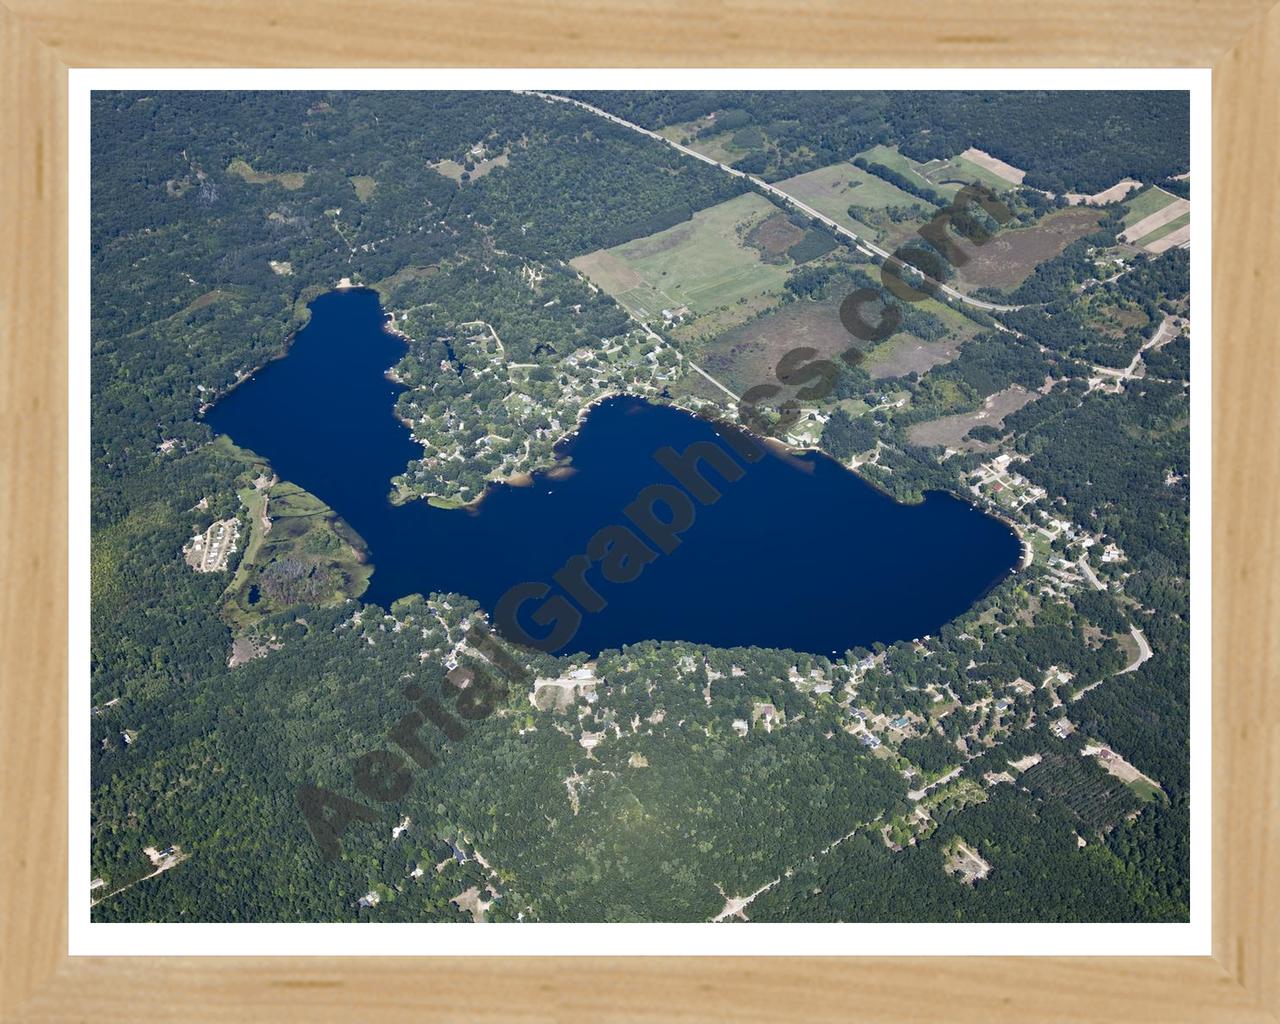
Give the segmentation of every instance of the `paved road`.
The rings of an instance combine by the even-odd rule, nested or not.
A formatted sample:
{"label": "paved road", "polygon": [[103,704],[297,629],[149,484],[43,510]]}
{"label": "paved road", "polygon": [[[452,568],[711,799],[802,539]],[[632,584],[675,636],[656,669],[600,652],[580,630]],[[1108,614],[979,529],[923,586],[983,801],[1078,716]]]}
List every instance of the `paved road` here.
{"label": "paved road", "polygon": [[907,795],[910,800],[914,801],[918,801],[924,797],[930,790],[943,785],[960,775],[964,770],[965,765],[959,765],[933,782],[919,789],[909,791]]}
{"label": "paved road", "polygon": [[1116,674],[1124,674],[1133,672],[1154,654],[1143,633],[1137,627],[1131,627],[1131,635],[1137,644],[1139,649],[1138,653],[1133,662]]}
{"label": "paved road", "polygon": [[[1138,653],[1130,664],[1114,673],[1116,676],[1133,672],[1153,656],[1153,652],[1142,631],[1135,627],[1131,627],[1131,635],[1139,648]],[[1111,677],[1105,676],[1076,692],[1071,697],[1071,701],[1077,701]]]}
{"label": "paved road", "polygon": [[1088,561],[1087,553],[1082,555],[1077,564],[1087,578],[1096,590],[1102,591],[1107,589],[1106,585],[1097,576]]}
{"label": "paved road", "polygon": [[[570,104],[671,147],[686,155],[715,167],[728,174],[745,180],[824,224],[837,234],[850,240],[859,251],[868,256],[876,256],[884,260],[893,258],[891,253],[851,231],[832,219],[771,184],[759,178],[728,166],[694,150],[606,111],[581,101],[560,95],[530,90],[516,90],[523,94],[536,96],[551,101]],[[951,298],[976,308],[993,312],[1006,312],[1026,308],[1020,305],[1002,305],[972,298],[941,282],[925,277],[925,281]]]}

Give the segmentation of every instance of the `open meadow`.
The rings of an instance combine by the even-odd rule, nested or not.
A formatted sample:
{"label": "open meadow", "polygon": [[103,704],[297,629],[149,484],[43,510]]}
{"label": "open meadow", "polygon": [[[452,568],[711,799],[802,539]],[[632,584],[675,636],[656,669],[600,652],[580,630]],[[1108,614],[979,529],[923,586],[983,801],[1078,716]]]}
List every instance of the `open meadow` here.
{"label": "open meadow", "polygon": [[1156,186],[1153,186],[1142,191],[1126,203],[1126,212],[1122,220],[1125,228],[1129,229],[1178,200],[1178,197]]}
{"label": "open meadow", "polygon": [[926,339],[907,331],[898,332],[868,350],[862,367],[874,381],[899,377],[912,373],[923,374],[934,367],[955,359],[964,343],[975,336],[982,329],[976,323],[957,310],[933,298],[926,298],[913,305],[918,312],[930,314],[943,322],[948,330],[944,336],[934,339]]}
{"label": "open meadow", "polygon": [[276,184],[290,191],[296,191],[304,186],[307,175],[306,171],[272,172],[264,172],[257,170],[245,160],[238,157],[230,161],[225,172],[240,178],[250,184]]}
{"label": "open meadow", "polygon": [[[754,152],[767,152],[769,148],[768,136],[761,126],[741,123],[741,114],[735,119],[732,112],[717,112],[690,121],[669,125],[659,129],[659,134],[675,142],[682,144],[711,159],[730,165]],[[722,121],[726,113],[730,116],[730,124],[719,131],[714,130],[718,119]]]}
{"label": "open meadow", "polygon": [[957,270],[957,284],[963,290],[986,287],[1008,290],[1014,289],[1030,276],[1037,265],[1058,255],[1072,242],[1095,231],[1102,216],[1096,208],[1077,206],[1049,213],[1033,226],[1001,231],[980,247],[966,242],[957,243],[970,257],[969,261]]}
{"label": "open meadow", "polygon": [[[914,234],[934,211],[927,204],[892,184],[848,162],[841,162],[777,182],[777,188],[832,219],[844,227],[881,244],[895,245]],[[919,211],[896,221],[885,211],[892,209],[899,211]],[[855,207],[856,216],[849,211]]]}
{"label": "open meadow", "polygon": [[839,318],[839,306],[844,297],[842,293],[824,300],[797,300],[719,335],[704,345],[697,358],[707,371],[738,393],[758,384],[775,382],[778,362],[788,351],[805,346],[816,351],[814,358],[836,359],[853,345],[866,351],[862,366],[873,379],[887,379],[925,371],[954,359],[963,344],[980,330],[979,326],[960,313],[931,298],[919,303],[919,310],[937,316],[948,328],[945,336],[929,341],[902,331],[870,348],[850,335]]}
{"label": "open meadow", "polygon": [[913,424],[907,432],[911,443],[923,447],[939,446],[971,451],[984,451],[992,449],[992,445],[965,439],[971,429],[980,426],[1002,427],[1004,419],[1039,396],[1020,385],[1013,385],[985,398],[981,409]]}
{"label": "open meadow", "polygon": [[764,239],[752,234],[781,211],[764,197],[750,192],[696,213],[692,218],[665,230],[607,250],[599,250],[572,260],[571,265],[643,321],[668,319],[662,313],[686,307],[700,328],[732,326],[775,303],[794,264],[785,254],[766,262],[773,232],[766,229]]}
{"label": "open meadow", "polygon": [[[870,162],[881,164],[928,188],[950,199],[966,184],[979,184],[998,192],[1006,191],[1017,184],[964,154],[945,159],[936,159],[921,163],[901,154],[896,147],[878,145],[859,154]],[[1010,166],[986,156],[986,161],[1005,168]],[[1008,173],[1014,178],[1020,173],[1016,168],[1009,168]],[[966,151],[977,154],[981,151]]]}

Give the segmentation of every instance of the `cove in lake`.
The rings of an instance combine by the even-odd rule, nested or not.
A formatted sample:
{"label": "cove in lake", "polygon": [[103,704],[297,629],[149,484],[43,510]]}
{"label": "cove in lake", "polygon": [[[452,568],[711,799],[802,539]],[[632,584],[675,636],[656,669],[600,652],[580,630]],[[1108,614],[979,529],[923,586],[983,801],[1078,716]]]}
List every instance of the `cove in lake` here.
{"label": "cove in lake", "polygon": [[[281,479],[293,482],[325,501],[366,543],[375,570],[362,600],[386,606],[403,595],[453,592],[470,596],[491,613],[509,587],[527,581],[552,583],[553,574],[603,526],[628,523],[622,511],[649,484],[675,482],[653,457],[664,446],[681,452],[697,441],[711,441],[731,452],[712,425],[681,410],[623,396],[596,405],[557,454],[572,461],[572,474],[534,474],[532,486],[492,485],[481,502],[468,509],[437,509],[420,500],[397,506],[388,501],[391,479],[422,451],[392,411],[400,386],[384,375],[404,354],[403,341],[388,332],[376,292],[356,289],[325,294],[311,304],[311,319],[284,355],[224,397],[206,415],[211,428],[267,459]],[[634,582],[609,584],[595,567],[587,578],[608,604],[601,612],[585,615],[574,637],[556,653],[597,652],[645,640],[685,640],[723,647],[752,645],[836,655],[852,647],[924,636],[962,613],[1016,565],[1021,544],[1009,527],[949,494],[930,491],[920,505],[899,504],[822,454],[767,451],[733,483],[704,470],[723,498],[703,506],[672,554],[660,554]],[[530,601],[520,619],[531,635],[547,634],[529,618],[541,602]]]}

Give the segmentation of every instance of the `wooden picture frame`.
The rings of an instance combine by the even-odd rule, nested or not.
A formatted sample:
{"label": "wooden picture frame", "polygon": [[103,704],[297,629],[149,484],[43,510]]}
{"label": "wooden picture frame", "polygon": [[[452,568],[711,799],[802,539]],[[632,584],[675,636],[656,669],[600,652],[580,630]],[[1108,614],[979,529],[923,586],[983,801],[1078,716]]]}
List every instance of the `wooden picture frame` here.
{"label": "wooden picture frame", "polygon": [[[1280,355],[1274,343],[1280,296],[1270,277],[1280,261],[1280,223],[1271,189],[1280,159],[1280,11],[1267,0],[1230,0],[1207,7],[1184,0],[1120,8],[1093,0],[1057,7],[978,1],[943,7],[917,0],[887,8],[869,3],[696,7],[663,0],[642,7],[558,1],[548,8],[487,3],[250,5],[240,0],[196,8],[170,0],[91,5],[80,0],[12,0],[0,7],[5,169],[0,184],[5,267],[1,289],[0,551],[2,555],[0,791],[0,1006],[5,1020],[391,1019],[524,1021],[845,1019],[1267,1021],[1280,1020],[1280,859],[1280,701],[1271,689],[1280,669],[1275,627],[1280,601],[1275,505],[1280,471]],[[1213,66],[1214,204],[1213,956],[1189,958],[674,959],[92,958],[67,955],[67,72],[74,66],[697,66]]]}

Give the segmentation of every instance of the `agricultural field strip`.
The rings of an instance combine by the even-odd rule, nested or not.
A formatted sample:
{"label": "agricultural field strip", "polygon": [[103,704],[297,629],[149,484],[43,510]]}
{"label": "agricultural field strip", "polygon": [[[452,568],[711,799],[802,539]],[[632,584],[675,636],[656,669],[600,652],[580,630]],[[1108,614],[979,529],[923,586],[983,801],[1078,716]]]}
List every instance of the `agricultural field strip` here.
{"label": "agricultural field strip", "polygon": [[959,155],[965,159],[974,163],[1007,182],[1018,185],[1022,184],[1026,172],[975,147],[971,147]]}
{"label": "agricultural field strip", "polygon": [[[1190,239],[1191,212],[1186,212],[1173,220],[1142,237],[1135,243],[1150,252],[1157,254],[1164,251],[1172,245],[1184,243]],[[1169,236],[1178,236],[1171,240]]]}
{"label": "agricultural field strip", "polygon": [[1126,203],[1126,212],[1123,218],[1123,225],[1127,229],[1160,210],[1179,197],[1162,189],[1157,186],[1153,186]]}
{"label": "agricultural field strip", "polygon": [[1148,242],[1145,247],[1148,252],[1157,255],[1175,246],[1188,246],[1190,238],[1190,224],[1187,223],[1168,234],[1158,238],[1154,241]]}
{"label": "agricultural field strip", "polygon": [[1161,227],[1190,212],[1190,201],[1176,197],[1172,202],[1127,228],[1120,237],[1123,241],[1134,242],[1149,235]]}
{"label": "agricultural field strip", "polygon": [[[519,90],[521,94],[537,96],[552,102],[568,103],[671,147],[687,155],[716,167],[728,174],[742,179],[796,207],[802,212],[824,224],[838,234],[848,238],[866,255],[875,255],[886,261],[893,258],[891,253],[844,227],[832,219],[761,179],[730,167],[669,139],[584,102],[560,95],[531,90]],[[1007,312],[1025,308],[1021,305],[1006,305],[987,302],[970,297],[945,284],[926,277],[926,281],[947,295],[959,301],[987,311]]]}
{"label": "agricultural field strip", "polygon": [[1073,205],[1105,205],[1119,200],[1132,191],[1142,187],[1142,182],[1129,178],[1125,178],[1106,189],[1088,196],[1080,193],[1064,193],[1069,202]]}

